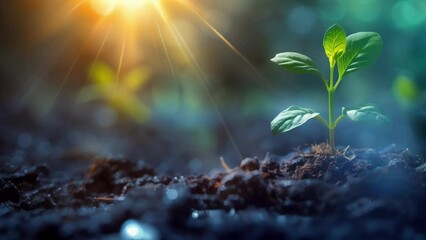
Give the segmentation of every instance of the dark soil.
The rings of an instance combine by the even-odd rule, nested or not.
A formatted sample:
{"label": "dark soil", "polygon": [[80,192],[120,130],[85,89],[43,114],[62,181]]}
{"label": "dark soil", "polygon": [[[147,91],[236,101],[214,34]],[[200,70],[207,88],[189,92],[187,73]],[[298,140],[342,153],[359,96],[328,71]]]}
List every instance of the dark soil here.
{"label": "dark soil", "polygon": [[2,164],[0,171],[0,238],[5,239],[306,239],[426,239],[426,166],[422,160],[409,152],[392,146],[381,151],[369,149],[340,149],[336,156],[329,156],[326,145],[317,145],[305,151],[297,151],[283,157],[269,155],[260,160],[256,157],[243,160],[240,166],[214,175],[178,176],[169,176],[134,161],[119,159],[100,159],[84,156],[89,160],[85,167],[73,167],[64,163],[62,171],[50,164],[34,166],[20,165],[10,160]]}

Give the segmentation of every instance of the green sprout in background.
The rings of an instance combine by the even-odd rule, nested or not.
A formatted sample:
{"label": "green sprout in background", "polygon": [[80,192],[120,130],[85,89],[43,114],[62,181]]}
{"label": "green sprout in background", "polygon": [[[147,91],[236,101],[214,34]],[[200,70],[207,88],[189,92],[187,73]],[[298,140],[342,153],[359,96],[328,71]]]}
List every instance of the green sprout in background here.
{"label": "green sprout in background", "polygon": [[404,75],[400,75],[396,77],[396,78],[393,85],[393,94],[396,99],[398,104],[406,110],[412,110],[414,109],[420,104],[421,100],[421,91],[419,87],[417,85],[410,77]]}
{"label": "green sprout in background", "polygon": [[150,109],[148,105],[141,100],[138,94],[148,82],[150,76],[150,72],[148,68],[143,66],[136,66],[125,74],[122,79],[118,79],[117,73],[110,66],[103,62],[97,61],[91,67],[89,74],[92,84],[86,88],[82,90],[82,102],[89,102],[97,100],[103,101],[125,116],[140,124],[146,123],[149,119],[150,115]]}
{"label": "green sprout in background", "polygon": [[[359,32],[347,36],[343,28],[336,24],[328,29],[324,36],[323,43],[324,49],[329,61],[330,71],[330,76],[327,80],[316,66],[312,59],[304,55],[293,52],[286,52],[277,54],[271,61],[288,70],[298,73],[303,73],[316,75],[324,82],[328,95],[328,121],[322,117],[319,113],[309,109],[296,106],[292,106],[284,110],[273,119],[271,123],[271,129],[274,134],[283,133],[300,126],[309,120],[315,118],[325,125],[329,131],[329,141],[330,151],[332,155],[336,154],[334,131],[338,124],[345,116],[351,120],[356,122],[367,123],[380,123],[388,121],[386,117],[377,111],[375,107],[371,105],[367,105],[355,108],[342,108],[342,113],[335,120],[334,113],[334,94],[339,85],[344,77],[351,73],[372,65],[379,58],[383,45],[382,40],[379,34],[374,32]],[[337,63],[337,77],[335,77],[335,67]]]}

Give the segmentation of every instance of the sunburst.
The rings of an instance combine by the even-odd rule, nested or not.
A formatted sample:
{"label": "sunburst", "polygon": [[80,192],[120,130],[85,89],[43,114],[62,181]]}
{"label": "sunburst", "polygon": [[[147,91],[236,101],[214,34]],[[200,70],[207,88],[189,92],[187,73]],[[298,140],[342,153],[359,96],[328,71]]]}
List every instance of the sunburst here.
{"label": "sunburst", "polygon": [[[93,52],[93,65],[100,59],[108,61],[116,71],[116,88],[114,93],[109,97],[114,98],[120,90],[122,71],[126,71],[153,59],[145,55],[150,52],[153,45],[159,45],[165,55],[171,74],[175,76],[175,64],[184,62],[188,68],[192,69],[204,90],[227,134],[238,155],[241,156],[223,115],[220,110],[209,88],[208,79],[198,61],[186,36],[180,30],[175,21],[175,12],[185,12],[209,31],[220,39],[230,50],[234,52],[251,71],[253,78],[263,85],[268,85],[256,69],[244,56],[204,15],[204,11],[189,0],[70,0],[65,3],[56,3],[56,7],[60,10],[54,24],[47,24],[51,26],[45,31],[46,35],[54,33],[64,27],[71,26],[76,29],[92,29],[87,35],[79,49],[75,60],[70,63],[68,71],[61,81],[56,92],[53,96],[47,111],[53,106],[64,87],[71,78],[71,73],[75,70],[81,56]],[[86,26],[76,26],[75,22],[84,15],[87,19],[81,22]],[[180,48],[180,54],[175,50]]]}

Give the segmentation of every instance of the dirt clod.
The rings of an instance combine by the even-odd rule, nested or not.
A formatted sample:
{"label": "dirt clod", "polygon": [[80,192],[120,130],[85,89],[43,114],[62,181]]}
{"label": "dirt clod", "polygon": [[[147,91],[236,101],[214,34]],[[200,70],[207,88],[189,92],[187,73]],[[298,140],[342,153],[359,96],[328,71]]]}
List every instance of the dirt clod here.
{"label": "dirt clod", "polygon": [[253,157],[255,158],[246,158],[242,161],[240,165],[240,169],[244,170],[245,171],[250,171],[259,170],[260,165],[257,157]]}

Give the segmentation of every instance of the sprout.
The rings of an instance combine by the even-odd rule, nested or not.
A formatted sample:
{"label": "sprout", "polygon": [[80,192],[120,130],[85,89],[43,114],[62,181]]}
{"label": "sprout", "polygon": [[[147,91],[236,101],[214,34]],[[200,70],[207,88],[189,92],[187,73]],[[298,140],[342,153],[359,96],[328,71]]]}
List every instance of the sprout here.
{"label": "sprout", "polygon": [[[326,78],[316,66],[312,59],[302,54],[293,52],[286,52],[277,54],[271,61],[293,72],[311,74],[318,77],[324,82],[328,95],[328,121],[322,117],[319,113],[313,110],[296,106],[291,106],[280,113],[271,121],[271,129],[274,134],[284,133],[302,125],[309,120],[313,118],[317,119],[327,127],[329,131],[329,143],[332,155],[336,154],[334,134],[334,130],[340,121],[345,117],[355,122],[368,123],[381,123],[389,120],[377,110],[373,105],[367,105],[356,108],[342,108],[342,113],[336,119],[334,116],[334,94],[339,85],[344,77],[351,73],[372,65],[379,58],[383,45],[382,40],[379,34],[374,32],[360,32],[347,36],[343,28],[336,24],[328,29],[324,35],[323,42],[325,53],[329,60],[330,72],[329,80]],[[338,76],[334,76],[336,64]]]}

